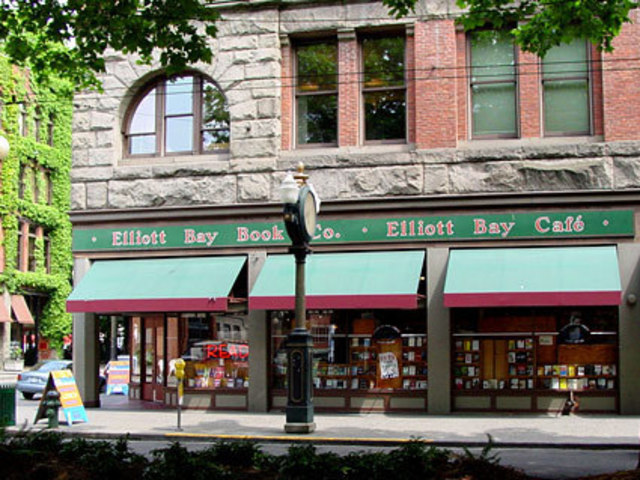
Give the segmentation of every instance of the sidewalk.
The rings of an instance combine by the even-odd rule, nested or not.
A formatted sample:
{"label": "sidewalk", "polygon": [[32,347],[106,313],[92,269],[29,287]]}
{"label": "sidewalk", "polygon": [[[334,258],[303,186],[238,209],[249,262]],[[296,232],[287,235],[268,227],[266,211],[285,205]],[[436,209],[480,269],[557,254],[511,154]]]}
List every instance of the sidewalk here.
{"label": "sidewalk", "polygon": [[[304,435],[291,435],[284,432],[285,414],[280,412],[263,414],[243,412],[186,410],[181,413],[182,431],[177,430],[177,410],[158,407],[147,402],[133,401],[121,395],[109,396],[101,395],[103,406],[97,409],[87,409],[88,423],[65,424],[61,413],[59,431],[72,435],[80,435],[93,438],[113,438],[129,434],[132,439],[180,441],[228,439],[253,439],[264,442],[312,442],[316,444],[396,445],[416,438],[444,447],[485,445],[490,434],[496,446],[508,447],[640,449],[639,433],[640,416],[589,415],[554,416],[546,415],[456,415],[439,416],[412,414],[391,414],[377,413],[343,414],[315,413],[316,432]],[[15,430],[25,425],[29,428],[39,430],[47,428],[46,419],[33,424],[39,402],[18,400]]]}

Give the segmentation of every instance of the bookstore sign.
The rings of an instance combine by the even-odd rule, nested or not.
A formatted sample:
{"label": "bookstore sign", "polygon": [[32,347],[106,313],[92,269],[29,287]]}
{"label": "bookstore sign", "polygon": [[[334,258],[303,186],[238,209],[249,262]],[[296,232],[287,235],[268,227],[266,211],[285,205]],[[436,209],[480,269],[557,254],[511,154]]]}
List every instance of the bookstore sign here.
{"label": "bookstore sign", "polygon": [[[316,226],[316,234],[312,241],[315,244],[331,244],[489,240],[612,237],[622,237],[635,236],[633,210],[620,210],[598,211],[586,211],[521,213],[478,215],[422,216],[334,220],[324,219]],[[203,248],[289,245],[290,241],[281,222],[252,222],[248,223],[217,223],[194,225],[167,225],[163,226],[90,229],[73,229],[73,251],[115,250],[150,250]]]}

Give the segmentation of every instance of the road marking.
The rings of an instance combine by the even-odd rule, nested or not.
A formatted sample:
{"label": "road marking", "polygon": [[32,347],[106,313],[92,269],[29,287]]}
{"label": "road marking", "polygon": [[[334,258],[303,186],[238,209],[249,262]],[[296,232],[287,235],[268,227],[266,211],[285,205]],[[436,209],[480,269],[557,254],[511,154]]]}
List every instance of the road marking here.
{"label": "road marking", "polygon": [[191,433],[177,432],[175,433],[165,433],[164,436],[172,438],[176,437],[200,439],[217,439],[240,440],[270,441],[275,442],[297,442],[332,443],[383,444],[406,443],[413,442],[432,443],[434,440],[417,438],[410,439],[404,438],[373,438],[351,437],[330,437],[304,436],[286,435],[280,436],[274,435],[270,436],[258,435],[244,435]]}

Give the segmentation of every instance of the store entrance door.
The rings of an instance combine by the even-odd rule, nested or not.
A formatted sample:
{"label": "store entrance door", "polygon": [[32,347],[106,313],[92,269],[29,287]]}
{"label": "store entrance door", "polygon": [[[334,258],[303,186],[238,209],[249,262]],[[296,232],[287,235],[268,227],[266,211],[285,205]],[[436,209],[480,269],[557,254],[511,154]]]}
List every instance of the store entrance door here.
{"label": "store entrance door", "polygon": [[148,316],[143,318],[144,344],[144,363],[145,367],[142,373],[142,399],[155,402],[163,402],[164,370],[164,317],[159,315],[157,316]]}

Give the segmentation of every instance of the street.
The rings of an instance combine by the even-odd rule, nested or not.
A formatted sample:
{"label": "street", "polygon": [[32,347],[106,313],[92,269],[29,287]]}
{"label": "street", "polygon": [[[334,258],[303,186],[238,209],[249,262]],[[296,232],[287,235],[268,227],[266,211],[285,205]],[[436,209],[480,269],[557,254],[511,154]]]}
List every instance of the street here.
{"label": "street", "polygon": [[[575,450],[551,448],[544,449],[505,448],[492,450],[491,454],[497,454],[500,460],[500,464],[514,467],[533,477],[544,479],[568,479],[634,469],[638,461],[638,451],[624,450]],[[357,452],[364,452],[387,451],[391,448],[382,447],[333,445],[316,445],[317,453],[333,452],[342,455]],[[167,447],[170,442],[154,441],[129,441],[130,448],[137,453],[147,455],[153,450]],[[286,454],[290,444],[274,443],[259,443],[260,447],[263,452],[275,455]],[[212,442],[182,442],[188,450],[206,449]],[[481,449],[469,449],[472,453],[478,455]],[[450,449],[456,452],[463,453],[462,449]]]}

